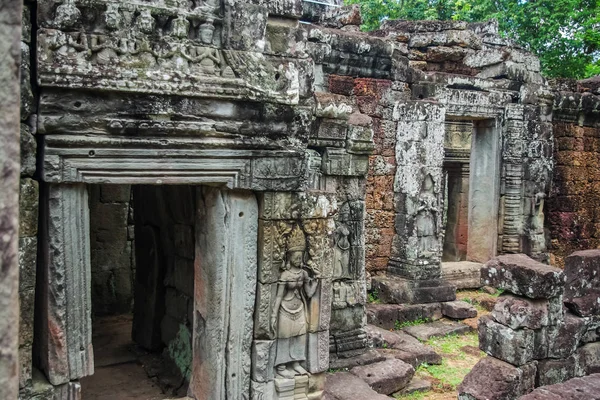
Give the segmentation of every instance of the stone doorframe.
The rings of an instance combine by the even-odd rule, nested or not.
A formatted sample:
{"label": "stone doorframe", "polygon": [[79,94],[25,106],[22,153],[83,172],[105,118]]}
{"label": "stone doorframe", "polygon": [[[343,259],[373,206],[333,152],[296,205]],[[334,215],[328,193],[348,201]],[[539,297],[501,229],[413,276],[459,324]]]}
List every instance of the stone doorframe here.
{"label": "stone doorframe", "polygon": [[[498,176],[491,186],[495,192],[493,209],[497,207],[497,236],[494,254],[522,252],[525,233],[524,181],[525,177],[524,150],[528,129],[525,121],[526,105],[513,103],[511,92],[478,90],[468,91],[446,87],[442,84],[421,83],[413,87],[413,97],[426,98],[422,100],[415,99],[397,103],[394,112],[394,118],[398,123],[396,158],[398,165],[395,181],[396,205],[396,233],[394,238],[393,253],[388,266],[389,271],[409,279],[438,279],[441,273],[440,266],[443,248],[444,228],[439,210],[443,210],[442,169],[444,158],[444,122],[451,119],[472,120],[481,126],[492,130],[495,163]],[[418,250],[422,239],[416,234],[415,221],[419,202],[423,201],[423,189],[421,183],[428,175],[433,182],[434,218],[437,226],[434,237],[440,251],[423,257]],[[456,83],[449,78],[448,85]],[[485,85],[485,81],[477,81],[478,84]],[[427,246],[434,247],[428,241]]]}
{"label": "stone doorframe", "polygon": [[[315,302],[309,306],[313,319],[309,328],[307,368],[313,374],[328,369],[331,280],[331,247],[327,236],[331,228],[336,204],[322,197],[291,193],[303,189],[308,175],[306,154],[292,151],[254,150],[199,150],[193,146],[165,146],[161,141],[110,138],[50,135],[44,138],[42,179],[46,182],[43,200],[42,227],[41,310],[37,333],[39,364],[53,385],[77,385],[75,380],[94,373],[91,320],[91,284],[89,215],[86,184],[175,184],[204,185],[198,188],[193,347],[193,362],[189,394],[196,399],[225,400],[260,397],[261,393],[274,395],[273,361],[275,340],[262,332],[270,319],[271,300],[261,288],[278,280],[278,264],[272,264],[273,236],[265,228],[266,224],[277,223],[279,219],[292,220],[306,229],[312,263],[323,266],[321,285]],[[273,270],[274,280],[263,278]],[[292,202],[281,209],[282,201]]]}

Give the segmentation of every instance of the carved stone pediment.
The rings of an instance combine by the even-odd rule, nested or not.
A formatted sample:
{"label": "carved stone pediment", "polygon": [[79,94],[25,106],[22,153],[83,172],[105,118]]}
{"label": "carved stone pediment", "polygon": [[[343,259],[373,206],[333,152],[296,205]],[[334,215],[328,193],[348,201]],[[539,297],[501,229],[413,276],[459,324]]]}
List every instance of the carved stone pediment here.
{"label": "carved stone pediment", "polygon": [[297,62],[254,52],[243,52],[221,49],[223,17],[219,6],[213,1],[116,2],[96,0],[65,0],[61,2],[46,0],[40,2],[38,19],[43,22],[38,34],[38,82],[40,86],[52,87],[83,88],[115,91],[278,102],[295,105],[299,99],[299,83]]}

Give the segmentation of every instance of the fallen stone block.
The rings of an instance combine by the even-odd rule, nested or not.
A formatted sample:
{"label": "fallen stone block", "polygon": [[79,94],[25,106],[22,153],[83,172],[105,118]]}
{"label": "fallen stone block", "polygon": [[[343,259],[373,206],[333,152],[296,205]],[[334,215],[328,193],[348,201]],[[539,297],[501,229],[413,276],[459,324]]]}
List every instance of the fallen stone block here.
{"label": "fallen stone block", "polygon": [[393,394],[394,397],[403,396],[409,395],[418,392],[426,392],[431,390],[432,385],[430,381],[423,379],[414,376],[409,383],[405,388],[398,392]]}
{"label": "fallen stone block", "polygon": [[512,365],[492,357],[486,357],[479,361],[467,375],[458,388],[458,400],[512,400],[517,398],[532,391],[535,387],[536,365],[535,361],[520,367],[516,367]]}
{"label": "fallen stone block", "polygon": [[534,260],[523,254],[510,254],[499,256],[489,261],[483,266],[481,271],[483,284],[507,291],[514,294],[527,297],[534,299],[547,299],[560,296],[563,293],[565,278],[563,271],[557,268],[551,267]]}
{"label": "fallen stone block", "polygon": [[586,344],[579,348],[575,356],[577,360],[577,366],[576,375],[580,376],[600,373],[600,342]]}
{"label": "fallen stone block", "polygon": [[404,332],[422,341],[425,341],[435,337],[443,337],[452,334],[461,334],[468,333],[472,329],[468,326],[462,323],[451,321],[441,320],[434,322],[411,326],[402,329]]}
{"label": "fallen stone block", "polygon": [[464,301],[454,301],[448,302],[441,303],[442,314],[447,317],[454,319],[462,319],[473,318],[477,316],[477,310],[470,304]]}
{"label": "fallen stone block", "polygon": [[516,296],[510,294],[506,294],[499,297],[491,314],[496,321],[513,329],[525,328],[532,329],[538,329],[549,325],[549,302],[545,299],[534,300]]}
{"label": "fallen stone block", "polygon": [[565,267],[564,271],[566,278],[564,301],[568,308],[576,314],[580,316],[591,316],[600,314],[600,249],[579,251],[572,254],[565,259]]}
{"label": "fallen stone block", "polygon": [[555,327],[556,333],[550,337],[548,349],[548,357],[553,358],[565,358],[574,353],[577,348],[585,330],[585,320],[567,312],[564,317],[564,321]]}
{"label": "fallen stone block", "polygon": [[389,360],[365,366],[359,366],[351,369],[350,372],[364,380],[372,389],[379,393],[388,395],[398,391],[406,387],[414,375],[415,371],[411,365],[397,359],[387,359]]}
{"label": "fallen stone block", "polygon": [[460,262],[444,262],[441,264],[442,274],[442,280],[451,284],[458,289],[478,289],[482,286],[481,281],[481,268],[484,264],[467,261],[462,261]]}
{"label": "fallen stone block", "polygon": [[421,320],[433,321],[438,320],[442,317],[441,307],[440,303],[431,303],[427,304],[417,304],[413,305],[403,304],[367,304],[367,320],[369,324],[375,325],[385,329],[394,329],[397,324]]}
{"label": "fallen stone block", "polygon": [[600,341],[600,315],[596,316],[584,318],[585,324],[584,331],[580,341],[583,343],[588,343],[593,342]]}
{"label": "fallen stone block", "polygon": [[426,280],[420,281],[414,280],[410,280],[394,276],[387,275],[385,276],[377,276],[372,278],[372,288],[377,291],[379,297],[383,303],[400,304],[418,304],[451,301],[456,300],[456,288],[453,286],[440,280]]}
{"label": "fallen stone block", "polygon": [[534,391],[520,398],[519,400],[600,400],[600,374],[596,374],[584,377],[571,379],[563,383],[546,386],[535,389]]}
{"label": "fallen stone block", "polygon": [[390,400],[387,396],[379,394],[372,389],[367,383],[357,376],[348,372],[340,372],[333,374],[328,374],[324,392],[323,400],[353,400],[358,399],[381,400]]}
{"label": "fallen stone block", "polygon": [[538,363],[536,381],[536,387],[551,385],[564,382],[575,377],[576,376],[577,362],[576,357],[572,356],[564,359],[552,359],[540,360]]}
{"label": "fallen stone block", "polygon": [[361,354],[351,357],[335,357],[330,354],[330,360],[329,367],[332,369],[348,369],[352,368],[356,366],[373,364],[374,363],[383,361],[387,358],[374,350],[369,350]]}
{"label": "fallen stone block", "polygon": [[483,316],[479,321],[478,334],[479,332],[479,345],[480,349],[492,356],[517,366],[523,365],[533,360],[534,356],[534,331],[526,329],[514,330],[504,325],[498,323],[488,316]]}

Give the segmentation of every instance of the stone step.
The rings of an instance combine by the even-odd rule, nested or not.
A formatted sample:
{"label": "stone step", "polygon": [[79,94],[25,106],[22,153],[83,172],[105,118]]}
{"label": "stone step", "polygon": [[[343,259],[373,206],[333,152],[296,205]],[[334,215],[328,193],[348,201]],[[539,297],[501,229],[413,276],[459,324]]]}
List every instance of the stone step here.
{"label": "stone step", "polygon": [[417,304],[413,305],[403,304],[367,304],[367,320],[369,324],[375,325],[385,329],[393,329],[399,324],[421,320],[434,321],[442,318],[441,303],[430,303],[428,304]]}
{"label": "stone step", "polygon": [[426,341],[435,337],[442,337],[453,334],[464,334],[470,332],[472,328],[459,322],[443,320],[417,325],[404,328],[403,331],[408,334],[422,341]]}
{"label": "stone step", "polygon": [[413,337],[400,331],[395,331],[391,332],[372,325],[367,325],[366,330],[374,346],[378,348],[377,352],[381,355],[387,358],[396,358],[410,364],[415,368],[424,363],[431,364],[441,364],[443,358],[431,348]]}
{"label": "stone step", "polygon": [[414,376],[415,370],[411,365],[398,359],[389,359],[384,361],[364,366],[360,366],[353,368],[350,372],[365,381],[372,389],[381,394],[389,395],[398,391],[406,387]]}
{"label": "stone step", "polygon": [[355,400],[359,399],[378,400],[391,400],[386,396],[378,393],[371,388],[367,383],[357,376],[348,372],[340,372],[332,374],[328,374],[323,397],[323,400]]}

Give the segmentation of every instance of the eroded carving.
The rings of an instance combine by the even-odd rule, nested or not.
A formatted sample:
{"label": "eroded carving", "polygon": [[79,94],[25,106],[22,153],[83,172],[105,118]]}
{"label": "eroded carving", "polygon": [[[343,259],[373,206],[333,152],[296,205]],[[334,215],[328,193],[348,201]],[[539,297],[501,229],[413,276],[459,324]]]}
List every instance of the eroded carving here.
{"label": "eroded carving", "polygon": [[309,300],[313,297],[319,284],[320,271],[313,266],[310,270],[304,262],[306,243],[305,234],[296,226],[289,237],[286,263],[282,264],[281,272],[277,286],[277,292],[271,320],[271,325],[276,337],[276,351],[275,368],[278,376],[290,379],[297,375],[304,375],[309,374],[300,363],[306,362]]}

